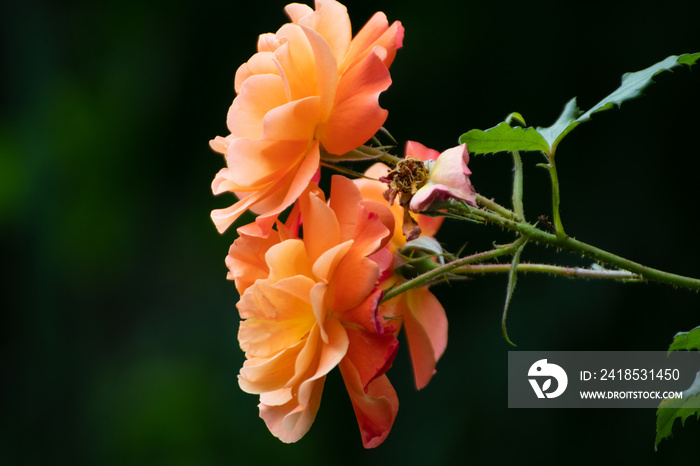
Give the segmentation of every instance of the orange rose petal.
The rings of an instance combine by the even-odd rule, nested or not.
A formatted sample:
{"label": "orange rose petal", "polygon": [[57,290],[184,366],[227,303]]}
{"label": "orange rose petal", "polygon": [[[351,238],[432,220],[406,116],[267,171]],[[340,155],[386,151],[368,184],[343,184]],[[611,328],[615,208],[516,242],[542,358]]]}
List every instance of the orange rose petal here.
{"label": "orange rose petal", "polygon": [[341,66],[342,70],[349,68],[360,62],[375,46],[379,46],[385,49],[387,53],[384,62],[387,69],[392,63],[396,54],[396,50],[402,47],[404,32],[404,28],[400,22],[395,22],[389,27],[388,20],[383,12],[376,12],[357,34],[350,44],[349,50],[347,55]]}
{"label": "orange rose petal", "polygon": [[[359,306],[339,313],[339,318],[344,322],[351,322],[360,326],[368,332],[375,334],[379,334],[383,333],[384,325],[384,320],[378,313],[378,307],[383,295],[383,291],[379,289],[375,289]],[[354,354],[357,355],[356,351]]]}
{"label": "orange rose petal", "polygon": [[228,150],[227,163],[230,168],[226,175],[229,181],[238,186],[245,186],[247,192],[253,188],[263,189],[273,183],[277,183],[281,178],[290,173],[298,166],[308,149],[308,143],[304,141],[284,141],[260,139],[253,140],[242,138],[236,138],[229,146]]}
{"label": "orange rose petal", "polygon": [[271,235],[266,238],[251,236],[239,233],[239,238],[236,239],[229,249],[229,252],[225,260],[228,270],[227,279],[231,280],[235,280],[237,291],[241,294],[258,279],[263,279],[268,278],[270,271],[265,258],[266,252],[274,245],[280,242],[279,235]]}
{"label": "orange rose petal", "polygon": [[316,283],[310,291],[310,298],[312,305],[313,313],[312,313],[316,320],[316,323],[320,331],[320,335],[323,342],[327,344],[329,343],[329,337],[324,327],[324,323],[326,322],[327,312],[326,294],[328,286],[326,283]]}
{"label": "orange rose petal", "polygon": [[382,49],[374,49],[363,61],[343,75],[339,81],[334,109],[329,119],[318,127],[316,134],[324,148],[331,154],[343,154],[358,147],[371,138],[387,119],[388,111],[379,107],[378,100],[379,94],[388,88],[391,83],[391,78],[389,72],[377,52]]}
{"label": "orange rose petal", "polygon": [[258,52],[273,52],[281,46],[274,33],[265,33],[258,36],[257,48]]}
{"label": "orange rose petal", "polygon": [[317,90],[316,91],[321,101],[320,116],[316,121],[327,119],[333,109],[338,81],[339,76],[337,62],[329,45],[325,38],[317,32],[310,28],[302,26],[304,32],[313,50],[315,62]]}
{"label": "orange rose petal", "polygon": [[259,394],[265,392],[277,390],[288,386],[295,374],[294,369],[296,360],[304,346],[304,342],[301,342],[296,345],[288,348],[274,356],[269,358],[258,358],[250,357],[245,362],[241,369],[238,377],[239,385],[243,391],[253,394]]}
{"label": "orange rose petal", "polygon": [[383,247],[393,235],[395,221],[394,216],[388,206],[376,202],[368,201],[361,201],[356,230],[354,234],[355,242],[355,248],[365,255],[371,254]]}
{"label": "orange rose petal", "polygon": [[211,218],[220,234],[222,233],[241,215],[256,202],[260,200],[266,193],[262,191],[252,194],[244,198],[227,208],[221,209],[216,209],[211,212]]}
{"label": "orange rose petal", "polygon": [[255,54],[245,63],[238,68],[235,74],[234,81],[234,89],[238,95],[241,93],[243,84],[249,77],[257,75],[275,75],[279,76],[279,70],[276,61],[276,57],[272,51],[262,51]]}
{"label": "orange rose petal", "polygon": [[227,116],[227,128],[238,137],[253,139],[257,139],[263,136],[263,119],[268,112],[288,102],[283,82],[280,76],[270,74],[252,75],[245,81],[239,93],[230,107]]}
{"label": "orange rose petal", "polygon": [[404,316],[404,325],[406,330],[414,371],[417,388],[422,389],[430,380],[435,372],[435,365],[444,352],[447,344],[447,330],[448,324],[444,309],[438,300],[426,287],[409,290],[406,294],[408,312]]}
{"label": "orange rose petal", "polygon": [[391,366],[396,356],[398,348],[398,341],[392,334],[380,334],[359,329],[348,329],[348,335],[350,343],[348,349],[347,356],[350,360],[357,371],[362,385],[365,389],[374,380],[385,373]]}
{"label": "orange rose petal", "polygon": [[299,239],[293,239],[276,244],[273,244],[265,254],[265,261],[269,268],[268,276],[270,281],[274,283],[285,278],[297,276],[303,276],[313,278],[313,274],[306,250],[303,241]]}
{"label": "orange rose petal", "polygon": [[330,194],[329,205],[337,217],[340,230],[340,241],[345,241],[352,238],[356,230],[357,220],[357,213],[358,207],[362,199],[361,193],[352,181],[345,177],[338,175],[333,175],[331,180],[331,190]]}
{"label": "orange rose petal", "polygon": [[260,416],[265,422],[270,432],[282,441],[286,443],[292,443],[298,441],[307,433],[314,421],[319,408],[324,384],[326,378],[322,378],[314,381],[310,386],[310,394],[308,397],[309,401],[301,410],[297,401],[293,399],[284,405],[278,406],[269,406],[262,403],[259,406]]}
{"label": "orange rose petal", "polygon": [[298,18],[295,22],[303,26],[306,26],[316,31],[329,45],[335,58],[339,62],[345,57],[352,38],[352,32],[351,23],[345,6],[336,1],[330,0],[316,0],[317,9],[316,11]]}
{"label": "orange rose petal", "polygon": [[287,403],[294,398],[294,395],[291,387],[282,388],[282,389],[261,393],[260,396],[260,403],[270,406],[281,406]]}
{"label": "orange rose petal", "polygon": [[[350,240],[334,246],[323,252],[314,262],[312,270],[317,279],[325,283],[340,279],[335,275],[338,267],[346,258],[348,253],[352,248],[354,241]],[[304,239],[308,249],[310,244]],[[342,285],[348,285],[346,282]]]}
{"label": "orange rose petal", "polygon": [[309,295],[314,284],[313,280],[303,276],[295,276],[273,283],[269,280],[257,280],[241,298],[237,305],[241,318],[245,320],[241,323],[238,336],[241,347],[244,351],[257,357],[267,357],[288,347],[294,346],[306,336],[314,323]]}
{"label": "orange rose petal", "polygon": [[316,94],[316,79],[315,60],[312,47],[300,26],[292,24],[285,24],[277,33],[277,38],[286,38],[286,40],[275,52],[280,73],[287,85],[289,101],[297,100]]}
{"label": "orange rose petal", "polygon": [[273,109],[266,114],[264,122],[264,131],[265,139],[284,142],[291,141],[303,141],[307,146],[312,139],[315,128],[315,122],[319,120],[320,110],[320,98],[316,96],[312,96],[283,104]]}
{"label": "orange rose petal", "polygon": [[[241,227],[239,231],[256,236],[268,236],[280,213],[296,201],[308,186],[311,180],[318,170],[320,156],[317,142],[309,151],[301,163],[291,182],[283,179],[264,193],[268,195],[267,198],[261,196],[257,201],[257,205],[253,204],[249,208],[254,212],[260,212],[255,222]],[[222,228],[218,231],[223,232],[231,223],[225,225],[222,220]]]}
{"label": "orange rose petal", "polygon": [[211,186],[212,192],[216,195],[223,194],[221,193],[240,190],[240,186],[230,180],[231,174],[231,170],[228,168],[222,168],[215,176]]}
{"label": "orange rose petal", "polygon": [[337,311],[341,311],[354,308],[359,305],[375,286],[379,275],[379,269],[376,263],[365,257],[367,255],[353,248],[351,248],[337,265],[335,269],[331,280],[329,284],[328,295],[328,299],[331,307]]}
{"label": "orange rose petal", "polygon": [[417,159],[423,161],[431,160],[436,161],[440,154],[437,150],[431,149],[418,142],[414,141],[407,141],[405,149],[405,156]]}
{"label": "orange rose petal", "polygon": [[365,448],[375,448],[383,442],[391,429],[398,411],[398,398],[387,377],[383,375],[371,382],[365,391],[358,372],[354,365],[348,359],[344,359],[339,365],[344,381],[352,402],[360,430],[362,441]]}
{"label": "orange rose petal", "polygon": [[340,228],[338,223],[338,219],[333,211],[324,201],[313,195],[309,195],[299,199],[301,206],[301,214],[303,223],[304,239],[309,257],[312,262],[316,262],[320,255],[337,245],[340,241]]}
{"label": "orange rose petal", "polygon": [[284,9],[287,16],[291,19],[293,23],[298,23],[300,19],[306,16],[314,13],[314,10],[310,7],[308,5],[296,3],[292,3],[287,5]]}

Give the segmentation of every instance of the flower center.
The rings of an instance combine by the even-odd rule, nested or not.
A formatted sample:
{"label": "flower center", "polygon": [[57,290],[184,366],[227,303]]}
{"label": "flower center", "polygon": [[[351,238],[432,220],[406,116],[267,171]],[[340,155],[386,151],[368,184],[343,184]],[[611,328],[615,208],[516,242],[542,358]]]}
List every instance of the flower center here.
{"label": "flower center", "polygon": [[399,161],[394,169],[389,172],[381,181],[387,182],[389,186],[390,198],[391,203],[394,199],[398,194],[400,206],[407,206],[414,194],[427,183],[429,176],[429,170],[422,161],[412,158],[406,158]]}

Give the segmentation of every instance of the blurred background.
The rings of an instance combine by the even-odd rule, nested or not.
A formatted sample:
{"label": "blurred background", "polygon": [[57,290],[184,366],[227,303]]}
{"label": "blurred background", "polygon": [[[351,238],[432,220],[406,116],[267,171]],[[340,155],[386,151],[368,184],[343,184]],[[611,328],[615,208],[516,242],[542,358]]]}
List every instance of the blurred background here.
{"label": "blurred background", "polygon": [[[614,463],[661,464],[698,457],[700,422],[691,418],[654,452],[655,410],[508,410],[506,394],[507,353],[511,350],[666,350],[674,334],[700,325],[700,295],[662,285],[580,281],[529,275],[520,278],[507,325],[517,348],[507,345],[499,330],[507,277],[495,276],[435,289],[450,318],[450,343],[430,386],[416,392],[404,344],[390,373],[402,406],[388,440],[376,450],[363,451],[352,408],[337,370],[328,377],[319,414],[309,434],[296,444],[286,446],[270,435],[257,413],[257,398],[238,389],[236,376],[244,357],[237,343],[236,290],[226,279],[224,259],[235,232],[218,235],[209,218],[210,210],[230,205],[232,198],[214,198],[209,185],[224,161],[207,147],[213,136],[226,135],[225,116],[233,97],[234,71],[254,53],[257,34],[274,31],[285,22],[284,1],[164,2],[9,0],[0,5],[0,265],[4,278],[0,283],[0,465],[87,464],[247,465],[252,464],[452,464],[519,463],[553,458],[566,464]],[[347,3],[355,31],[378,9],[406,26],[405,45],[391,69],[394,83],[380,101],[391,112],[386,125],[399,141],[414,139],[441,151],[454,145],[463,131],[492,127],[516,110],[532,125],[550,126],[573,95],[586,110],[616,88],[624,72],[641,70],[673,54],[700,51],[697,1],[606,2],[600,8],[581,2],[544,1],[491,3],[470,1],[421,2],[380,0]],[[697,198],[700,67],[660,75],[645,97],[599,115],[567,137],[558,150],[563,220],[569,235],[662,270],[700,277]],[[508,155],[471,157],[472,181],[480,193],[508,204],[512,165]],[[451,250],[479,251],[511,237],[495,228],[446,222],[438,238]],[[549,213],[549,179],[538,154],[525,154],[525,208],[530,218]],[[588,266],[590,260],[531,245],[521,260]]]}

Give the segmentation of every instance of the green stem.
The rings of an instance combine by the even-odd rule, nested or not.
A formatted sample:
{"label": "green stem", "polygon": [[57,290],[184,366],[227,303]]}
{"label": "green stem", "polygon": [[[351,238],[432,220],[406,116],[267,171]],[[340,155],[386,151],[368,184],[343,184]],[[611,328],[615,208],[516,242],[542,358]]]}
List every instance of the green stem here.
{"label": "green stem", "polygon": [[[519,263],[516,269],[517,272],[530,273],[540,273],[561,276],[571,278],[607,279],[627,281],[640,280],[640,276],[624,270],[619,270],[599,269],[601,270],[573,267],[565,267],[546,264],[526,263]],[[511,269],[513,264],[473,264],[459,267],[454,270],[450,273],[462,275],[483,275],[497,273],[508,273]]]}
{"label": "green stem", "polygon": [[[700,280],[655,269],[616,255],[567,236],[563,237],[540,230],[533,225],[526,222],[515,219],[513,213],[482,196],[477,196],[477,201],[488,208],[477,211],[461,204],[454,204],[458,211],[466,215],[476,215],[479,219],[487,221],[521,234],[525,238],[538,243],[554,246],[587,256],[601,262],[638,275],[644,280],[662,283],[693,290],[700,290]],[[492,206],[497,206],[498,211],[493,211]],[[507,211],[505,215],[501,214],[503,210]]]}
{"label": "green stem", "polygon": [[553,153],[549,158],[549,164],[545,166],[548,168],[550,175],[552,186],[552,204],[554,226],[557,237],[562,238],[566,237],[566,236],[560,215],[560,194],[558,177]]}
{"label": "green stem", "polygon": [[514,165],[514,174],[513,187],[512,200],[514,213],[522,220],[525,220],[523,201],[523,172],[522,161],[518,151],[513,151],[512,154]]}
{"label": "green stem", "polygon": [[392,288],[385,293],[382,302],[384,302],[400,294],[413,288],[424,286],[429,283],[433,282],[438,278],[447,275],[457,268],[472,263],[481,262],[505,255],[513,254],[525,239],[521,238],[512,243],[496,249],[460,258],[438,267]]}
{"label": "green stem", "polygon": [[355,177],[360,178],[369,179],[377,182],[376,178],[369,177],[361,173],[351,169],[339,166],[339,165],[322,161],[320,163],[322,166],[330,168],[338,172]]}

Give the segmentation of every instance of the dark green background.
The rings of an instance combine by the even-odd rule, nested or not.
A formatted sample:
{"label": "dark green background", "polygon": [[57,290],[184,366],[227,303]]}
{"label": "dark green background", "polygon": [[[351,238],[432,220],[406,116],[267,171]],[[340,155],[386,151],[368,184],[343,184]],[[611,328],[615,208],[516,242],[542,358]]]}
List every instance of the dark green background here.
{"label": "dark green background", "polygon": [[[254,2],[61,2],[9,0],[0,9],[2,56],[0,79],[0,253],[2,310],[0,360],[0,465],[71,464],[466,464],[546,462],[555,459],[564,464],[665,464],[697,458],[700,423],[692,419],[654,454],[655,416],[654,410],[507,410],[506,366],[508,346],[499,331],[506,282],[504,275],[435,288],[450,318],[450,342],[432,383],[420,393],[414,389],[404,344],[390,373],[402,405],[390,438],[377,450],[363,451],[352,410],[337,370],[330,375],[318,417],[309,434],[296,445],[284,445],[270,435],[257,415],[256,397],[242,393],[235,378],[244,357],[237,344],[236,291],[225,279],[224,257],[235,234],[218,235],[208,213],[232,201],[212,197],[209,183],[224,161],[206,145],[213,136],[226,134],[225,114],[234,96],[232,85],[235,69],[254,52],[257,34],[276,30],[284,21],[284,1]],[[511,111],[520,111],[531,125],[549,126],[573,95],[585,110],[616,88],[623,72],[641,70],[672,54],[700,51],[699,2],[561,2],[417,2],[403,1],[351,2],[350,11],[356,30],[378,9],[406,26],[405,45],[392,68],[394,84],[380,101],[391,112],[386,125],[398,140],[415,139],[439,150],[447,149],[468,129],[493,127]],[[646,97],[599,116],[572,133],[558,148],[563,219],[570,235],[651,266],[699,277],[697,189],[700,68],[661,75]],[[508,321],[511,336],[521,350],[664,350],[675,333],[700,325],[700,295],[659,285],[603,283],[525,275],[520,281]],[[508,203],[511,161],[505,156],[472,158],[473,182],[480,193]],[[498,229],[446,222],[439,238],[455,251],[467,240],[467,252],[510,239]],[[549,181],[537,154],[526,154],[526,214],[548,214]],[[588,265],[585,259],[532,245],[522,259]]]}

